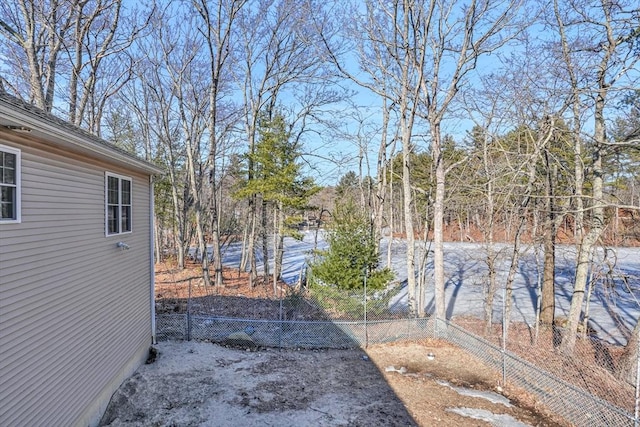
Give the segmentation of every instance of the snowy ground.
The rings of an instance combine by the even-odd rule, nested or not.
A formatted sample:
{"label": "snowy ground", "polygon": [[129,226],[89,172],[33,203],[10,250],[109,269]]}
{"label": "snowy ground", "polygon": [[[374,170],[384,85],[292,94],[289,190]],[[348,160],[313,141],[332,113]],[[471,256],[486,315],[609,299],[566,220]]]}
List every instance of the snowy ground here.
{"label": "snowy ground", "polygon": [[[611,248],[605,252],[600,250],[593,255],[594,264],[592,271],[595,283],[589,305],[590,325],[601,338],[616,344],[624,344],[628,333],[634,326],[640,314],[640,248]],[[483,245],[471,243],[445,243],[446,303],[447,317],[466,315],[483,316],[483,284],[486,279],[485,249]],[[542,252],[537,255],[533,246],[523,246],[513,292],[512,320],[534,324],[538,291],[538,279],[542,266]],[[322,238],[322,231],[318,235],[313,231],[305,232],[303,242],[289,238],[285,239],[285,256],[283,268],[283,279],[289,283],[296,283],[314,248],[326,248],[326,243]],[[572,246],[558,246],[556,260],[556,316],[566,316],[570,306],[573,278],[575,271],[576,248]],[[406,242],[395,238],[391,243],[391,268],[396,272],[396,281],[406,282]],[[498,284],[503,286],[507,276],[512,248],[508,245],[500,245],[498,261]],[[240,263],[241,245],[237,244],[224,248],[224,265],[236,266]],[[498,291],[493,318],[499,322],[502,318],[502,291]],[[391,304],[399,308],[407,306],[406,286]],[[431,283],[427,287],[426,296],[427,312],[433,312],[433,287]],[[386,263],[389,240],[383,239],[382,244],[381,266]],[[432,251],[426,261],[427,277],[432,277],[433,266]]]}

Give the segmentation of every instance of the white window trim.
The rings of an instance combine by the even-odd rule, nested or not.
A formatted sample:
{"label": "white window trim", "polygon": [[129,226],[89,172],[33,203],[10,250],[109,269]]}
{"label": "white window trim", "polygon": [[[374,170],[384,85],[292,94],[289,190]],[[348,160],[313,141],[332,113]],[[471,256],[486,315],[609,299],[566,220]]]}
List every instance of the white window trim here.
{"label": "white window trim", "polygon": [[[114,173],[109,172],[105,172],[104,185],[104,208],[105,216],[104,220],[105,228],[105,237],[124,235],[122,234],[131,234],[133,231],[133,180],[131,177]],[[109,226],[108,219],[109,221],[108,213],[109,215],[108,208],[109,205],[108,200],[108,178],[110,177],[118,178],[120,181],[124,179],[129,181],[131,185],[131,209],[130,216],[131,226],[131,230],[122,232],[114,233],[109,233]],[[121,192],[119,187],[119,208],[123,207],[122,206],[121,197]],[[121,215],[119,215],[119,222],[121,219]]]}
{"label": "white window trim", "polygon": [[12,224],[21,223],[21,195],[22,191],[21,178],[21,150],[11,147],[0,144],[0,151],[10,153],[16,155],[16,219],[0,219],[0,224]]}

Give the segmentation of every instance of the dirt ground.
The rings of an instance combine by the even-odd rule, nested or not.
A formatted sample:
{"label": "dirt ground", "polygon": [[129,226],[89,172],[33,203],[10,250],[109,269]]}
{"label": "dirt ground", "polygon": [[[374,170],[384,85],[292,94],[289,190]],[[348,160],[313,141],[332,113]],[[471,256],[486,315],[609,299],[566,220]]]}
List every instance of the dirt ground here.
{"label": "dirt ground", "polygon": [[164,342],[157,344],[158,354],[155,362],[141,367],[114,395],[101,423],[102,426],[409,426],[550,426],[563,425],[537,410],[521,396],[499,388],[497,375],[460,350],[443,342],[427,341],[374,346],[364,350],[290,350],[262,349],[255,351],[201,342]]}
{"label": "dirt ground", "polygon": [[[445,342],[428,340],[371,346],[367,349],[345,350],[286,350],[227,346],[205,342],[161,342],[156,346],[158,354],[154,363],[142,366],[114,395],[101,422],[102,426],[423,426],[563,426],[567,424],[547,412],[522,391],[500,387],[500,376],[467,353]],[[232,270],[224,270],[226,287],[205,289],[194,282],[189,292],[188,278],[198,276],[197,266],[180,271],[167,264],[157,266],[156,282],[157,312],[171,312],[185,310],[187,296],[200,297],[208,295],[205,311],[219,315],[272,318],[279,308],[271,286],[247,287],[248,279]]]}

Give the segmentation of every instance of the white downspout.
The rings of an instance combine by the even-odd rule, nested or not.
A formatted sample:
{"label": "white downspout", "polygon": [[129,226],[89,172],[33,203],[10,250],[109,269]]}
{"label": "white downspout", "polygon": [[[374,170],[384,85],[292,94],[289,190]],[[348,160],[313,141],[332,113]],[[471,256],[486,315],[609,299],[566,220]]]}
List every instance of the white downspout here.
{"label": "white downspout", "polygon": [[155,242],[154,209],[154,188],[153,175],[150,175],[149,180],[150,196],[149,194],[150,211],[149,215],[150,237],[150,297],[152,344],[154,345],[157,343],[156,338],[156,329],[155,306],[155,256],[154,252]]}

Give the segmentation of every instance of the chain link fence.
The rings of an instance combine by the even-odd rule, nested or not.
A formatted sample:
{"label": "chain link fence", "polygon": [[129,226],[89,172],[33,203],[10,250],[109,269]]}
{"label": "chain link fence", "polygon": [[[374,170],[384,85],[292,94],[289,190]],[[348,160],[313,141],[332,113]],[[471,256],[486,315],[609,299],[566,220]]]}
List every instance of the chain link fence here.
{"label": "chain link fence", "polygon": [[382,321],[302,321],[258,320],[231,318],[215,318],[196,315],[191,315],[186,314],[163,314],[157,316],[157,340],[195,340],[222,343],[233,343],[237,341],[258,347],[295,348],[314,349],[324,348],[341,349],[364,347],[369,345],[407,340],[417,340],[434,338],[433,323],[428,319],[398,319]]}
{"label": "chain link fence", "polygon": [[578,338],[572,355],[564,355],[558,348],[561,329],[533,330],[529,325],[517,323],[510,324],[506,340],[503,336],[504,326],[499,324],[488,329],[482,320],[465,317],[447,321],[426,317],[415,317],[400,303],[401,285],[395,284],[383,290],[342,292],[330,287],[314,287],[307,289],[296,287],[259,287],[251,297],[233,294],[233,290],[205,289],[199,279],[193,278],[174,284],[177,292],[166,292],[158,296],[156,323],[158,340],[196,340],[261,347],[294,348],[353,348],[405,340],[441,339],[460,347],[502,374],[504,383],[521,388],[534,396],[550,410],[577,426],[640,426],[638,372],[640,360],[634,360],[633,372],[621,372],[622,348],[585,335]]}
{"label": "chain link fence", "polygon": [[[438,336],[463,349],[502,373],[504,382],[517,386],[535,395],[537,399],[553,412],[559,414],[568,421],[579,426],[624,426],[639,425],[633,409],[636,403],[635,393],[632,387],[625,387],[624,382],[617,381],[621,389],[609,388],[609,394],[604,393],[604,398],[593,393],[593,388],[599,388],[600,384],[587,381],[577,371],[589,371],[593,366],[576,367],[574,359],[555,354],[557,358],[566,364],[564,369],[548,369],[553,363],[554,355],[545,352],[544,358],[541,351],[535,351],[526,358],[521,352],[515,353],[504,346],[497,345],[486,339],[473,334],[459,325],[449,322],[439,321],[437,326]],[[571,380],[577,377],[582,377],[580,382],[588,387],[582,387]]]}

